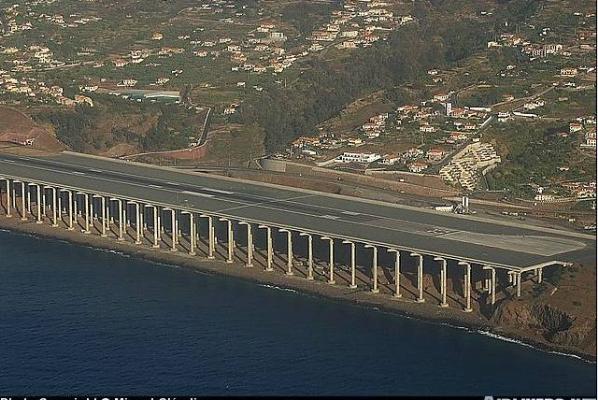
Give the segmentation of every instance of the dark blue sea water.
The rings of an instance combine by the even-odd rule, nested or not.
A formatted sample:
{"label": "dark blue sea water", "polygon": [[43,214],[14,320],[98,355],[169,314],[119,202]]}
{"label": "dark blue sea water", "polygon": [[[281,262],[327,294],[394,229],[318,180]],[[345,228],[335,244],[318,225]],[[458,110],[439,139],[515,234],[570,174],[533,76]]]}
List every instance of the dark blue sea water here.
{"label": "dark blue sea water", "polygon": [[551,354],[459,329],[431,324],[288,291],[279,290],[229,278],[206,275],[175,267],[155,264],[107,252],[0,231],[0,392],[59,394],[70,393],[101,394],[185,393],[204,394],[477,394],[504,393],[515,394],[596,393],[596,366],[573,358]]}

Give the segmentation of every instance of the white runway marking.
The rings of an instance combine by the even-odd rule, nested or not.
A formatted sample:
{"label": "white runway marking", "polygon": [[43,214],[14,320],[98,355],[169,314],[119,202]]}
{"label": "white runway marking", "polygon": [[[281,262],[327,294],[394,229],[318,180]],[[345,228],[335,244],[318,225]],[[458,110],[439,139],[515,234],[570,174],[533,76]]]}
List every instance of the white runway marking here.
{"label": "white runway marking", "polygon": [[357,212],[347,211],[342,211],[342,215],[343,214],[354,216],[360,215],[361,214]]}
{"label": "white runway marking", "polygon": [[85,173],[78,171],[74,171],[72,172],[71,173],[71,174],[76,175],[85,175]]}
{"label": "white runway marking", "polygon": [[153,184],[146,185],[149,187],[156,188],[158,188],[158,189],[162,188],[162,186]]}
{"label": "white runway marking", "polygon": [[201,189],[208,191],[216,193],[225,194],[234,194],[234,192],[224,190],[209,188],[204,187]]}
{"label": "white runway marking", "polygon": [[103,171],[98,169],[90,169],[91,172],[101,173],[105,171]]}
{"label": "white runway marking", "polygon": [[327,215],[322,215],[321,218],[323,218],[335,220],[340,218],[339,216]]}
{"label": "white runway marking", "polygon": [[182,191],[181,193],[189,195],[212,198],[215,196],[211,194],[209,194],[196,192],[186,191]]}

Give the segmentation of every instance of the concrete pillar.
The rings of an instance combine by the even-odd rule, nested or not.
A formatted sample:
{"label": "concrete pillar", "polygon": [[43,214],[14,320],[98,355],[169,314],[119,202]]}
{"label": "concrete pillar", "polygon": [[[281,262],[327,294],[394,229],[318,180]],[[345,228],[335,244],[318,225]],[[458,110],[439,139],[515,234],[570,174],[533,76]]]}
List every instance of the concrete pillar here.
{"label": "concrete pillar", "polygon": [[52,218],[53,218],[52,222],[52,226],[54,227],[58,227],[57,216],[57,191],[55,187],[51,187],[52,191]]}
{"label": "concrete pillar", "polygon": [[18,214],[16,199],[16,187],[15,183],[18,183],[18,181],[14,180],[12,186],[12,197],[11,195],[12,201],[12,207],[16,210],[14,211]]}
{"label": "concrete pillar", "polygon": [[159,240],[159,227],[158,212],[158,208],[157,206],[153,206],[153,231],[154,241],[152,247],[154,248],[158,248],[160,247]]}
{"label": "concrete pillar", "polygon": [[118,205],[118,210],[119,228],[118,239],[119,241],[123,241],[125,240],[124,235],[124,226],[125,222],[123,218],[123,200],[119,199],[117,199]]}
{"label": "concrete pillar", "polygon": [[172,253],[177,251],[177,246],[176,248],[177,242],[177,227],[176,210],[172,208],[171,213],[171,249]]}
{"label": "concrete pillar", "polygon": [[490,272],[490,278],[488,279],[489,283],[488,292],[490,296],[490,299],[491,305],[494,305],[496,300],[496,273],[495,268],[488,266],[484,266],[482,270],[486,270]]}
{"label": "concrete pillar", "polygon": [[42,189],[42,200],[41,198],[42,204],[42,215],[45,216],[46,216],[46,211],[47,207],[46,202],[46,192],[47,186],[43,186]]}
{"label": "concrete pillar", "polygon": [[159,243],[162,239],[161,235],[162,231],[162,223],[161,225],[162,209],[158,206],[154,206],[155,209],[157,209],[156,214],[155,213],[156,217],[157,230],[156,228],[157,234],[157,236]]}
{"label": "concrete pillar", "polygon": [[378,249],[376,246],[370,245],[365,245],[365,248],[370,248],[373,250],[372,263],[372,283],[371,292],[374,293],[379,293],[378,284]]}
{"label": "concrete pillar", "polygon": [[253,267],[253,243],[252,228],[250,223],[244,222],[243,221],[238,224],[242,225],[246,225],[247,227],[247,258],[246,267]]}
{"label": "concrete pillar", "polygon": [[73,212],[75,220],[75,224],[79,224],[78,219],[80,215],[79,204],[78,199],[79,199],[78,195],[79,193],[78,192],[74,192],[73,208]]}
{"label": "concrete pillar", "polygon": [[440,283],[440,290],[441,298],[440,307],[448,307],[447,298],[447,262],[445,258],[439,257],[435,257],[434,260],[441,262]]}
{"label": "concrete pillar", "polygon": [[313,280],[314,279],[313,272],[313,238],[311,234],[305,233],[300,233],[300,237],[301,236],[307,237],[308,261],[307,279],[309,280]]}
{"label": "concrete pillar", "polygon": [[226,262],[230,264],[234,262],[234,240],[233,223],[231,220],[224,218],[220,218],[220,221],[226,222],[227,224],[227,251],[228,253]]}
{"label": "concrete pillar", "polygon": [[281,232],[287,233],[287,271],[284,273],[289,276],[295,275],[292,269],[293,263],[293,258],[292,237],[292,233],[290,230],[284,229],[279,229],[280,233]]}
{"label": "concrete pillar", "polygon": [[140,245],[142,244],[142,238],[141,234],[143,229],[141,211],[139,202],[135,202],[135,217],[136,237],[135,244]]}
{"label": "concrete pillar", "polygon": [[57,210],[58,218],[59,218],[62,223],[62,215],[63,217],[62,208],[62,201],[61,190],[60,188],[57,192],[57,205],[58,203]]}
{"label": "concrete pillar", "polygon": [[141,243],[139,244],[142,244],[145,239],[145,231],[147,228],[147,224],[145,220],[146,216],[145,213],[146,215],[145,208],[146,210],[145,204],[141,203],[139,205],[139,219],[140,239]]}
{"label": "concrete pillar", "polygon": [[269,272],[273,271],[272,263],[273,259],[273,245],[272,240],[271,227],[264,225],[259,225],[258,228],[266,229],[267,252],[267,263],[265,271]]}
{"label": "concrete pillar", "polygon": [[543,267],[540,267],[536,269],[537,283],[542,283],[543,273]]}
{"label": "concrete pillar", "polygon": [[106,233],[107,227],[107,221],[106,198],[103,196],[101,196],[101,200],[102,218],[102,226],[101,237],[106,237],[107,235],[107,231]]}
{"label": "concrete pillar", "polygon": [[21,208],[21,218],[22,222],[27,220],[26,213],[26,187],[25,182],[21,182],[21,203],[22,201]]}
{"label": "concrete pillar", "polygon": [[11,186],[10,179],[7,178],[6,181],[7,200],[6,209],[7,211],[5,216],[9,218],[12,217],[11,211],[12,207],[11,190]]}
{"label": "concrete pillar", "polygon": [[349,244],[350,246],[350,258],[351,278],[351,282],[349,286],[349,288],[353,289],[357,288],[356,279],[356,266],[355,247],[355,243],[347,240],[345,240],[341,243],[345,244]]}
{"label": "concrete pillar", "polygon": [[33,183],[29,183],[27,186],[27,191],[26,189],[27,195],[27,210],[29,214],[32,214],[32,205],[31,196],[31,192],[30,188],[34,185]]}
{"label": "concrete pillar", "polygon": [[322,239],[324,240],[328,240],[329,242],[329,274],[327,283],[333,285],[331,284],[335,284],[334,275],[334,239],[332,238],[323,236]]}
{"label": "concrete pillar", "polygon": [[207,218],[208,220],[208,259],[213,259],[215,258],[214,254],[215,246],[215,232],[213,224],[213,220],[211,216],[202,214],[201,217]]}
{"label": "concrete pillar", "polygon": [[419,258],[418,259],[418,296],[416,300],[416,302],[421,303],[425,302],[425,299],[423,295],[423,255],[414,252],[409,255]]}
{"label": "concrete pillar", "polygon": [[36,223],[38,224],[42,224],[43,222],[41,210],[41,194],[42,186],[40,185],[36,185],[36,198],[37,196],[36,205],[36,209],[37,207],[36,213],[37,219]]}
{"label": "concrete pillar", "polygon": [[464,310],[466,312],[470,312],[474,310],[471,307],[471,263],[461,261],[459,264],[465,267],[464,288],[465,294],[464,292],[466,302],[466,306]]}
{"label": "concrete pillar", "polygon": [[395,292],[393,295],[394,298],[402,298],[402,294],[400,292],[400,251],[395,249],[391,249],[388,251],[396,253],[395,254]]}
{"label": "concrete pillar", "polygon": [[74,230],[74,226],[73,207],[73,199],[72,192],[71,190],[67,190],[68,196],[68,213],[69,219],[68,226],[67,230]]}
{"label": "concrete pillar", "polygon": [[189,216],[190,236],[190,244],[189,255],[193,255],[192,256],[196,254],[195,250],[196,248],[196,226],[193,212],[189,212]]}
{"label": "concrete pillar", "polygon": [[516,278],[517,292],[517,297],[520,297],[521,295],[521,272],[519,272],[515,274]]}
{"label": "concrete pillar", "polygon": [[89,234],[91,233],[90,228],[90,212],[89,205],[90,207],[89,200],[89,195],[86,193],[84,193],[85,213],[85,228],[84,232],[85,234]]}

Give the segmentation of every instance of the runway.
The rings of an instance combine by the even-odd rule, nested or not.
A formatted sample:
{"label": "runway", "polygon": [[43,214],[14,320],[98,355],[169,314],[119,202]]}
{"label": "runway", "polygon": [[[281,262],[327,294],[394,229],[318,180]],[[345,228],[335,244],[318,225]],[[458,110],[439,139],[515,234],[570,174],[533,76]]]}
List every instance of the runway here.
{"label": "runway", "polygon": [[67,152],[47,157],[26,157],[0,154],[0,175],[30,179],[90,193],[97,193],[211,214],[217,216],[278,227],[393,248],[420,252],[424,254],[518,270],[552,262],[569,262],[592,259],[596,248],[596,237],[590,235],[485,219],[479,217],[448,214],[424,209],[264,184],[135,163],[81,155]]}

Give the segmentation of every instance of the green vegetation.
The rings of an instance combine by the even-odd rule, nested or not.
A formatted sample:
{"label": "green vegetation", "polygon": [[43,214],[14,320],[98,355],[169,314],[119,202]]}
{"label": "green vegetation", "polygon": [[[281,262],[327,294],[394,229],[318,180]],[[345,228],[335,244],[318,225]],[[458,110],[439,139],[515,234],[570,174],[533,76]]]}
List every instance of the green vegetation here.
{"label": "green vegetation", "polygon": [[[498,147],[501,154],[505,155],[503,162],[500,166],[487,175],[487,181],[491,190],[509,189],[513,195],[520,196],[528,195],[533,192],[530,184],[547,186],[558,181],[573,180],[596,180],[596,172],[591,159],[579,158],[577,163],[571,163],[572,159],[578,150],[579,141],[573,136],[559,134],[568,131],[568,125],[560,122],[525,122],[521,121],[500,125],[489,130],[486,135],[487,140],[494,142]],[[570,165],[569,171],[559,171],[560,166]]]}
{"label": "green vegetation", "polygon": [[428,23],[403,28],[391,34],[388,40],[357,52],[346,62],[313,62],[304,70],[300,80],[292,87],[284,88],[276,88],[260,95],[256,95],[244,104],[237,120],[242,123],[257,121],[266,131],[266,148],[270,151],[280,150],[290,141],[301,135],[315,134],[315,126],[335,115],[349,103],[366,93],[383,88],[411,82],[419,82],[425,75],[425,71],[430,68],[448,66],[472,54],[484,46],[488,34],[483,23],[479,20],[475,20],[432,14],[427,17]]}

